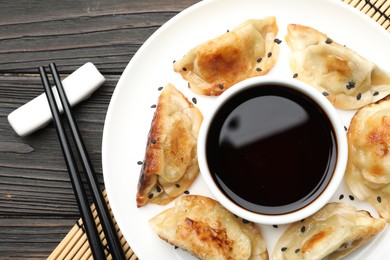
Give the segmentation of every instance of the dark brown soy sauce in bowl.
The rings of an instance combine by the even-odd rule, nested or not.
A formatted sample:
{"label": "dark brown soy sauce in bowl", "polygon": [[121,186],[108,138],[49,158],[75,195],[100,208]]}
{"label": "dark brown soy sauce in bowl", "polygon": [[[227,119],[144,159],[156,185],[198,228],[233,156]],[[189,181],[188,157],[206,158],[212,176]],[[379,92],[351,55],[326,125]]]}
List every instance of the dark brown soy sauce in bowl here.
{"label": "dark brown soy sauce in bowl", "polygon": [[207,163],[214,181],[224,194],[236,204],[250,211],[267,215],[278,215],[293,212],[304,207],[314,201],[323,191],[332,177],[337,162],[336,136],[330,120],[324,111],[310,98],[297,90],[275,85],[267,85],[261,87],[249,88],[230,98],[216,113],[209,129],[209,134],[206,140],[206,155]]}

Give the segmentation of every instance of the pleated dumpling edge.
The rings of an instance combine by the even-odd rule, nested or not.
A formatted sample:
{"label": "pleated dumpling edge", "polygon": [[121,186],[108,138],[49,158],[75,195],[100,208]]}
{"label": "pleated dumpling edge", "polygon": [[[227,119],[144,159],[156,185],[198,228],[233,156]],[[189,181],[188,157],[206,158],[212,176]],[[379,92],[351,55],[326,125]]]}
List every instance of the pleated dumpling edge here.
{"label": "pleated dumpling edge", "polygon": [[245,79],[266,74],[275,64],[279,55],[279,47],[276,38],[278,31],[278,27],[276,21],[276,17],[270,16],[259,20],[253,19],[247,20],[233,29],[213,39],[207,41],[190,50],[184,57],[173,63],[174,71],[180,74],[189,84],[189,88],[196,93],[211,96],[217,96],[233,85]]}

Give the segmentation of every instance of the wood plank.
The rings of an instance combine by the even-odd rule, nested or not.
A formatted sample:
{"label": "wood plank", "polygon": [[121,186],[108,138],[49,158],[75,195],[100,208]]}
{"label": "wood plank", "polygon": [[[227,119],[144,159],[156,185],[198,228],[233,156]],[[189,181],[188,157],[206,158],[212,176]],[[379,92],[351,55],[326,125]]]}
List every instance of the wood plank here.
{"label": "wood plank", "polygon": [[[22,138],[16,135],[8,123],[6,117],[11,111],[43,92],[39,78],[35,75],[11,73],[0,75],[0,195],[0,259],[12,258],[17,259],[45,259],[65,236],[80,217],[62,155],[59,146],[54,126],[51,124],[27,137]],[[101,139],[105,116],[110,98],[120,75],[107,75],[105,83],[87,100],[75,107],[75,115],[83,135],[98,176],[101,187],[104,189],[101,166]],[[60,76],[66,77],[66,73]]]}
{"label": "wood plank", "polygon": [[[1,130],[0,139],[0,214],[9,215],[37,214],[48,215],[78,216],[77,207],[58,141],[54,125],[50,124],[45,128],[38,131],[29,136],[21,138],[15,134],[6,119],[6,115],[21,104],[42,93],[39,77],[32,75],[21,75],[17,77],[13,75],[0,77],[2,83],[0,90],[0,103],[2,115],[0,119]],[[109,101],[119,76],[108,75],[104,84],[87,100],[75,107],[75,116],[79,126],[102,188],[103,188],[103,181],[101,163],[101,140],[105,117]],[[15,91],[15,86],[23,82],[27,85],[21,85],[20,91]]]}
{"label": "wood plank", "polygon": [[0,259],[45,259],[54,250],[58,243],[58,239],[65,236],[69,231],[69,227],[75,224],[74,219],[60,218],[54,218],[28,217],[24,216],[22,217],[18,217],[6,218],[0,217]]}
{"label": "wood plank", "polygon": [[[53,60],[64,66],[63,71],[72,71],[76,65],[91,61],[100,66],[103,72],[120,73],[137,50],[153,32],[182,9],[199,1],[157,1],[151,6],[150,2],[141,0],[133,1],[84,1],[80,2],[64,1],[58,2],[53,0],[44,2],[37,0],[24,0],[16,2],[0,1],[0,72],[19,71],[36,73],[35,67]],[[19,17],[23,17],[22,21]]]}

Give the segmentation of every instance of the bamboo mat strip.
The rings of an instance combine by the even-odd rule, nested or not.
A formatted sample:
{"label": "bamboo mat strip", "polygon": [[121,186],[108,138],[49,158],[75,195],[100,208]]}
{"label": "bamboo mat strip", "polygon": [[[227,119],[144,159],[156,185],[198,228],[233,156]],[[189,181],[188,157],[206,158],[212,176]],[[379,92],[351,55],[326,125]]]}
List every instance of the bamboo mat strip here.
{"label": "bamboo mat strip", "polygon": [[[51,254],[48,258],[48,260],[67,259],[93,259],[91,251],[88,243],[86,234],[84,230],[83,224],[81,218],[80,218],[73,227],[70,231]],[[106,191],[103,191],[103,196],[106,202],[112,218],[120,241],[124,252],[127,259],[134,260],[138,259],[126,241],[116,222],[111,210],[107,196]],[[91,210],[100,235],[100,238],[105,249],[106,258],[110,260],[112,258],[107,246],[107,242],[102,231],[102,228],[95,207],[93,203],[91,206]]]}
{"label": "bamboo mat strip", "polygon": [[[93,259],[91,252],[83,226],[82,220],[80,218],[70,231],[48,258],[48,260],[65,259]],[[341,0],[344,2],[358,9],[373,19],[390,33],[390,0]],[[130,260],[136,260],[138,259],[126,241],[113,216],[109,204],[106,192],[103,190],[103,195],[113,218],[116,230],[124,251],[126,258]],[[112,258],[108,250],[107,243],[102,232],[102,228],[98,219],[96,210],[94,205],[91,205],[91,207],[96,224],[100,233],[100,237],[105,248],[107,260]]]}
{"label": "bamboo mat strip", "polygon": [[361,11],[370,17],[374,20],[386,30],[390,33],[390,0],[344,0],[342,1],[352,6]]}

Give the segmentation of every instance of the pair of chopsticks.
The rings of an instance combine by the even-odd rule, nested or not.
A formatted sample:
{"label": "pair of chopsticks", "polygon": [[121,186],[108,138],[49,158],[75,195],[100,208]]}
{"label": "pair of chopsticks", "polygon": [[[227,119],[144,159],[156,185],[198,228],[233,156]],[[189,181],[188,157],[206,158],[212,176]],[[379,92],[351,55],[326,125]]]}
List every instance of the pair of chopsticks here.
{"label": "pair of chopsticks", "polygon": [[[80,212],[94,259],[105,259],[106,257],[104,250],[90,207],[84,186],[76,162],[75,158],[60,115],[56,100],[49,82],[45,67],[41,66],[39,70],[42,82],[49,104],[51,110],[64,157]],[[49,65],[67,121],[83,170],[86,174],[88,185],[92,193],[93,201],[95,204],[100,222],[102,225],[105,236],[109,247],[109,251],[114,259],[125,259],[124,254],[108,209],[98,184],[97,178],[75,120],[72,114],[71,108],[67,98],[59,76],[55,63]]]}

